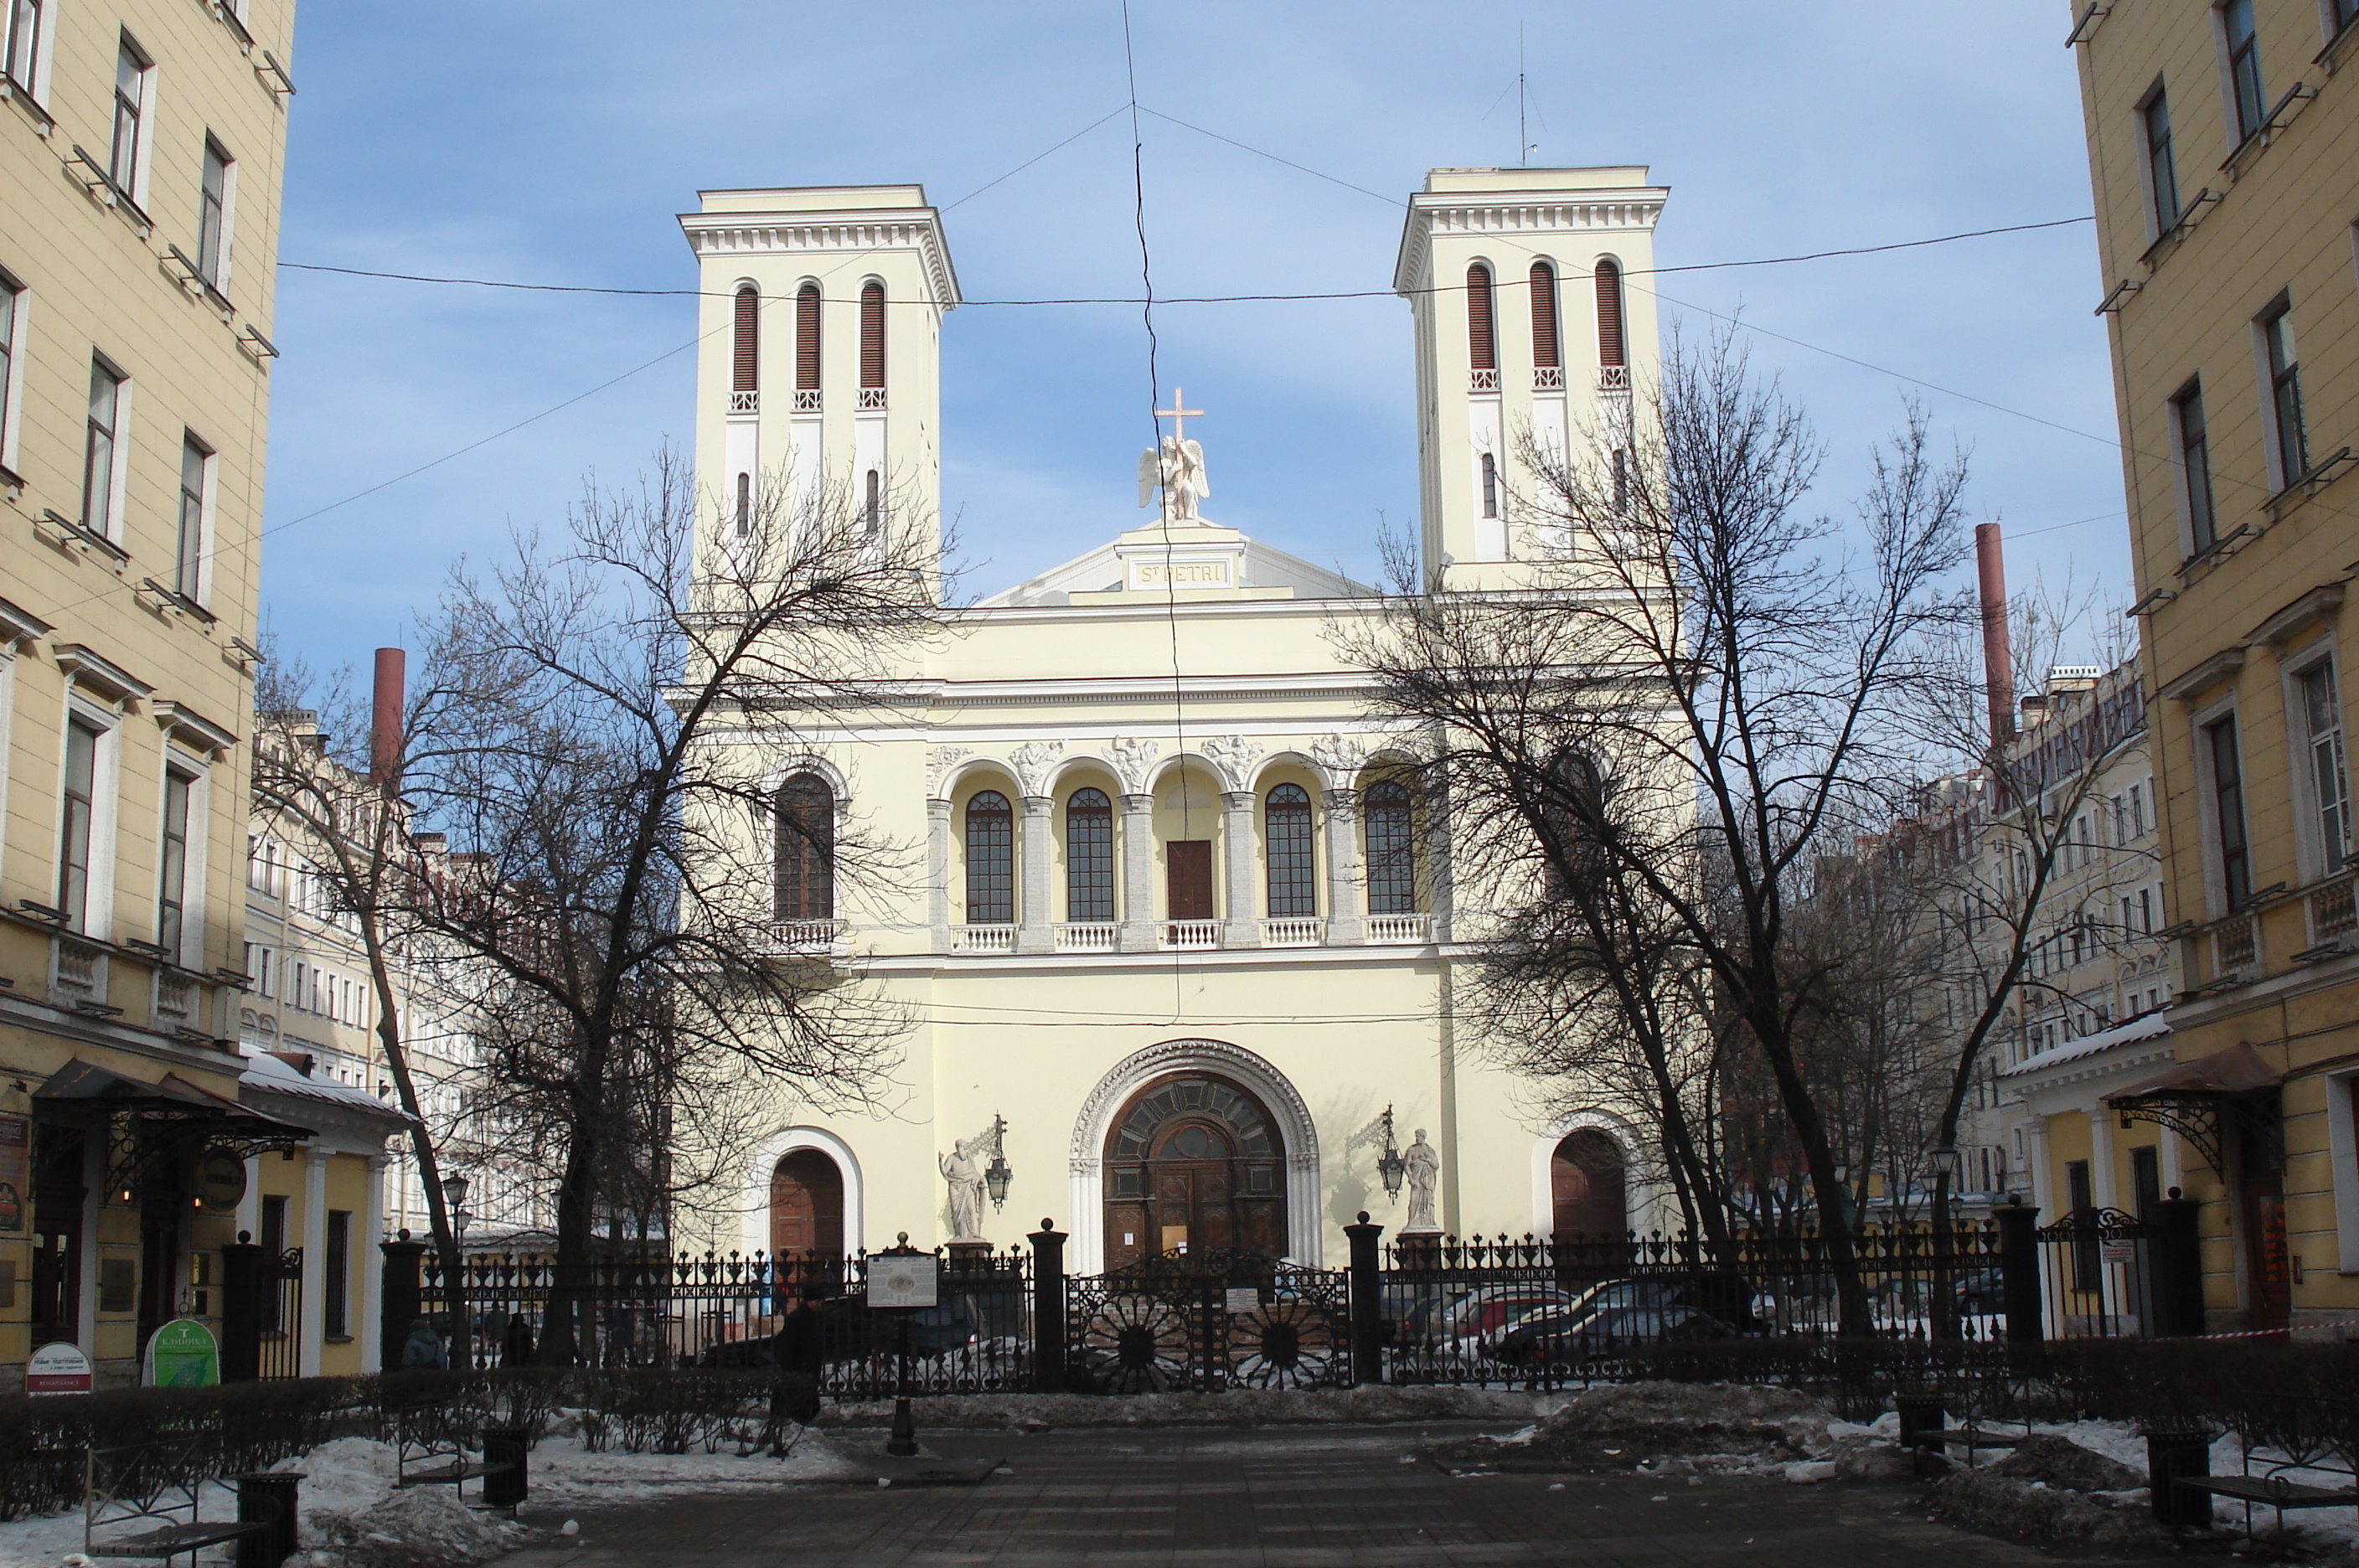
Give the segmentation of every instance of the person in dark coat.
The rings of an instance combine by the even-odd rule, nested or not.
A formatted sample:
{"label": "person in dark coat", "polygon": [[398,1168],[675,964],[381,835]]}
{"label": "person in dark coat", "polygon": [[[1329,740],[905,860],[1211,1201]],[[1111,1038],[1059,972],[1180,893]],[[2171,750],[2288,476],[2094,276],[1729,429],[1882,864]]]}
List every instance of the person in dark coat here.
{"label": "person in dark coat", "polygon": [[404,1369],[439,1369],[447,1366],[447,1353],[441,1337],[429,1318],[420,1317],[415,1321],[402,1351],[401,1365]]}
{"label": "person in dark coat", "polygon": [[769,1419],[766,1432],[773,1457],[785,1457],[790,1445],[784,1437],[788,1421],[807,1428],[816,1418],[820,1407],[819,1386],[824,1365],[823,1321],[817,1303],[822,1299],[822,1288],[815,1282],[804,1286],[798,1306],[786,1316],[772,1341],[772,1357],[775,1372]]}
{"label": "person in dark coat", "polygon": [[504,1336],[502,1350],[502,1366],[509,1367],[519,1367],[531,1364],[534,1349],[534,1334],[530,1320],[520,1312],[510,1316]]}

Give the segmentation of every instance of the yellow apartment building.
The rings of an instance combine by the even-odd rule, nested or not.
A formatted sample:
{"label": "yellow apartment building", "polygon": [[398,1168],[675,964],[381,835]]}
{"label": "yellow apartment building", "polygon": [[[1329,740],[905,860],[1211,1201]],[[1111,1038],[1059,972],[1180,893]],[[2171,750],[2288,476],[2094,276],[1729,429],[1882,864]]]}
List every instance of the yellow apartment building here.
{"label": "yellow apartment building", "polygon": [[2169,927],[2180,948],[2167,1066],[2102,1094],[2112,1133],[2161,1127],[2189,1196],[2201,1200],[2208,1311],[2215,1325],[2265,1328],[2359,1318],[2359,1138],[2354,1138],[2353,1084],[2359,1080],[2359,905],[2354,905],[2342,648],[2359,636],[2343,612],[2359,555],[2359,0],[2226,0],[2212,5],[2075,0],[2070,42],[2079,58],[2139,600]]}

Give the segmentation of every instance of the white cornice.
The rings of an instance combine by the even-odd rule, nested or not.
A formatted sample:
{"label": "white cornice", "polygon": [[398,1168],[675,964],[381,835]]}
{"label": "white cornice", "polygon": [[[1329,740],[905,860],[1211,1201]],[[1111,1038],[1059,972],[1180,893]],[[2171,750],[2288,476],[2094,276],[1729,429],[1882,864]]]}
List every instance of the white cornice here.
{"label": "white cornice", "polygon": [[929,207],[840,211],[825,212],[723,212],[679,214],[679,223],[700,261],[717,255],[777,256],[906,250],[918,252],[939,308],[948,311],[961,303],[959,289],[938,212]]}
{"label": "white cornice", "polygon": [[1602,191],[1418,192],[1410,197],[1396,272],[1395,290],[1408,294],[1420,286],[1435,233],[1528,236],[1587,233],[1642,233],[1653,230],[1669,193],[1667,187],[1640,187]]}

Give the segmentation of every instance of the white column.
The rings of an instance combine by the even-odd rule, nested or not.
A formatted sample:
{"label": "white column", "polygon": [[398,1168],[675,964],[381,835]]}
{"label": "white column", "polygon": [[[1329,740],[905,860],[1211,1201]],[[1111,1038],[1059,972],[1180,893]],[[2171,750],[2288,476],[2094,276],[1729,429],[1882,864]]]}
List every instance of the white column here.
{"label": "white column", "polygon": [[1443,779],[1432,789],[1423,844],[1431,907],[1432,939],[1439,943],[1451,941],[1454,904],[1453,849],[1447,782]]}
{"label": "white column", "polygon": [[1227,791],[1222,797],[1224,806],[1223,844],[1226,905],[1221,945],[1228,949],[1258,947],[1258,900],[1256,891],[1256,872],[1258,865],[1254,822],[1256,797],[1252,791]]}
{"label": "white column", "polygon": [[2113,1131],[2114,1113],[2102,1108],[2086,1113],[2091,1133],[2092,1202],[2100,1209],[2116,1207]]}
{"label": "white column", "polygon": [[1132,793],[1122,795],[1122,923],[1119,945],[1124,952],[1156,951],[1155,893],[1152,884],[1154,835],[1152,794]]}
{"label": "white column", "polygon": [[315,1146],[308,1148],[302,1222],[303,1275],[299,1289],[299,1341],[298,1348],[299,1376],[319,1377],[324,1337],[324,1283],[326,1262],[326,1179],[331,1152]]}
{"label": "white column", "polygon": [[379,1245],[385,1235],[385,1179],[390,1157],[381,1152],[369,1159],[364,1212],[352,1241],[360,1277],[356,1334],[363,1373],[374,1372],[381,1367],[382,1270],[384,1257]]}
{"label": "white column", "polygon": [[929,840],[928,854],[929,901],[929,922],[933,932],[933,952],[950,952],[950,896],[949,886],[951,802],[945,799],[929,799],[927,802]]}
{"label": "white column", "polygon": [[1362,940],[1356,790],[1340,788],[1324,790],[1329,883],[1329,907],[1325,941],[1330,944],[1358,944]]}
{"label": "white column", "polygon": [[1017,846],[1020,879],[1016,950],[1020,953],[1049,953],[1054,947],[1049,889],[1050,833],[1054,802],[1051,798],[1028,795],[1021,797],[1021,819]]}

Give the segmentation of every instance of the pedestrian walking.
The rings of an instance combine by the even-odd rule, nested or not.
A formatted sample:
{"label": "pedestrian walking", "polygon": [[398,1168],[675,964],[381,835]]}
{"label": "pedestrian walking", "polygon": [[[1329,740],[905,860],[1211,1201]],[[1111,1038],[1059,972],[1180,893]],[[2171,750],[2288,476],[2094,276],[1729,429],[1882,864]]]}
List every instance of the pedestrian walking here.
{"label": "pedestrian walking", "polygon": [[429,1317],[421,1316],[415,1321],[402,1350],[401,1365],[404,1369],[441,1369],[447,1365],[445,1345]]}
{"label": "pedestrian walking", "polygon": [[819,1386],[824,1365],[823,1320],[818,1306],[823,1288],[814,1281],[804,1286],[797,1307],[786,1316],[771,1343],[775,1372],[768,1424],[764,1433],[774,1457],[785,1458],[793,1445],[785,1436],[786,1424],[791,1421],[799,1430],[810,1427],[820,1409]]}

